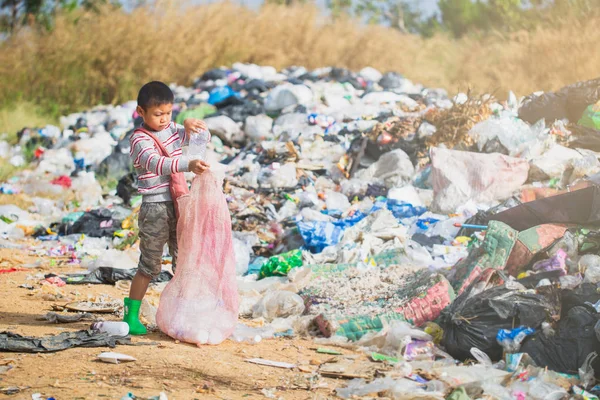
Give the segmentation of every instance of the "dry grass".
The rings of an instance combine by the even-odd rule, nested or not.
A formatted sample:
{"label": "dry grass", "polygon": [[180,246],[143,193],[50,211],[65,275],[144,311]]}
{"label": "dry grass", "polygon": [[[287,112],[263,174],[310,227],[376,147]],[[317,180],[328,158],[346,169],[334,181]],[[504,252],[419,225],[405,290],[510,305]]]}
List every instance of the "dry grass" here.
{"label": "dry grass", "polygon": [[153,78],[187,85],[207,68],[241,62],[272,65],[279,68],[292,65],[315,67],[331,65],[347,67],[356,70],[369,65],[384,71],[397,70],[418,83],[448,89],[451,93],[471,87],[478,91],[492,91],[502,98],[510,88],[522,96],[536,90],[551,90],[576,81],[597,77],[600,53],[593,49],[600,40],[599,17],[585,21],[569,20],[560,25],[505,37],[491,34],[484,37],[455,40],[443,35],[426,40],[413,36],[405,36],[384,27],[362,26],[351,20],[327,21],[314,6],[289,7],[267,6],[256,12],[230,3],[190,6],[184,10],[171,6],[171,2],[158,1],[155,6],[137,9],[132,14],[106,9],[99,15],[79,15],[75,25],[73,16],[59,15],[54,31],[46,36],[27,29],[0,46],[0,103],[23,100],[39,104],[54,115],[106,102],[115,103],[134,98],[140,85]]}
{"label": "dry grass", "polygon": [[8,135],[3,139],[7,139],[13,143],[16,139],[16,132],[25,127],[37,127],[56,122],[54,118],[49,117],[42,112],[39,107],[28,102],[18,102],[11,105],[0,110],[0,134],[4,134]]}

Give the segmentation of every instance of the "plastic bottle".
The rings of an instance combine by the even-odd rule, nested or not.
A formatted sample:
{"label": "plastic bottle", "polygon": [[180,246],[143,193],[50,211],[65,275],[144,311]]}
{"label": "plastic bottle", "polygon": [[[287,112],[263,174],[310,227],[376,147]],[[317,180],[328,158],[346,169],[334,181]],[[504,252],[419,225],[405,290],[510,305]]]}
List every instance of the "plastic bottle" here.
{"label": "plastic bottle", "polygon": [[196,133],[192,133],[190,139],[189,148],[189,152],[190,158],[195,159],[205,160],[206,152],[206,146],[210,139],[210,134],[208,130],[203,130]]}
{"label": "plastic bottle", "polygon": [[97,330],[101,332],[107,333],[112,336],[122,337],[129,335],[129,327],[126,322],[116,321],[104,321],[100,322],[92,323],[91,330]]}

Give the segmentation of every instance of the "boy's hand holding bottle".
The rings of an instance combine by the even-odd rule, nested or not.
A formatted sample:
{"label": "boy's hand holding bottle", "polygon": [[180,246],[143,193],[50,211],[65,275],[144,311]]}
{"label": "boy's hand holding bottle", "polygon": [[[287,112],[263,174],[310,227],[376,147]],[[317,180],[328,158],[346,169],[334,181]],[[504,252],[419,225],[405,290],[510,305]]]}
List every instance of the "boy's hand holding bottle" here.
{"label": "boy's hand holding bottle", "polygon": [[190,145],[189,149],[190,157],[196,158],[189,162],[189,171],[197,175],[201,174],[210,168],[210,165],[204,160],[205,158],[206,146],[211,137],[210,133],[205,122],[201,120],[192,118],[189,118],[184,121],[184,125],[187,135],[190,135]]}
{"label": "boy's hand holding bottle", "polygon": [[183,124],[186,132],[186,134],[191,135],[190,134],[199,132],[204,130],[208,130],[208,128],[205,122],[205,121],[198,119],[192,118],[188,118],[186,119],[185,119]]}

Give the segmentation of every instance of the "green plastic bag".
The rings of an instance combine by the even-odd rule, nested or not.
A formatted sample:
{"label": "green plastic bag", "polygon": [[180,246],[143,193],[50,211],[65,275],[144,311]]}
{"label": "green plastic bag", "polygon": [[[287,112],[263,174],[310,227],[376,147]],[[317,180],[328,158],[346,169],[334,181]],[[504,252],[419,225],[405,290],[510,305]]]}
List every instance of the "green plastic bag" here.
{"label": "green plastic bag", "polygon": [[216,108],[209,104],[202,104],[195,108],[185,110],[178,114],[175,121],[179,124],[183,124],[185,119],[190,118],[203,119],[211,115],[216,113]]}
{"label": "green plastic bag", "polygon": [[583,115],[581,119],[579,120],[578,125],[598,130],[600,130],[600,102],[595,105],[588,106]]}
{"label": "green plastic bag", "polygon": [[84,212],[72,212],[63,217],[62,222],[62,223],[66,224],[70,223],[72,224],[76,222],[86,213]]}
{"label": "green plastic bag", "polygon": [[294,250],[292,251],[271,257],[262,265],[259,276],[259,279],[274,276],[287,276],[288,272],[293,268],[301,267],[303,265],[302,254],[301,250]]}

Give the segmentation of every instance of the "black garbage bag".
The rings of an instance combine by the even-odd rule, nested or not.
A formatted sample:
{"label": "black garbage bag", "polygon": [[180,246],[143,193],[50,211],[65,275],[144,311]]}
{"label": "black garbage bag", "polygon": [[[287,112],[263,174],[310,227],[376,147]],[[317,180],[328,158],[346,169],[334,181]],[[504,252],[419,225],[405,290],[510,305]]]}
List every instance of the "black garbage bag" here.
{"label": "black garbage bag", "polygon": [[229,105],[229,106],[219,109],[217,113],[212,116],[224,115],[227,116],[236,122],[245,122],[246,118],[250,116],[254,116],[266,113],[263,105],[253,101],[245,101],[241,104]]}
{"label": "black garbage bag", "polygon": [[383,75],[381,80],[379,81],[379,85],[386,90],[400,88],[403,84],[404,80],[403,76],[395,72],[388,72]]}
{"label": "black garbage bag", "polygon": [[597,303],[600,299],[600,291],[595,284],[589,283],[584,283],[572,290],[563,290],[561,294],[561,318],[566,317],[571,309],[578,306],[586,306],[586,303],[593,304]]}
{"label": "black garbage bag", "polygon": [[261,92],[267,92],[271,87],[272,89],[273,85],[269,84],[264,81],[260,79],[253,79],[248,82],[245,83],[242,88],[247,91],[249,92],[254,91]]}
{"label": "black garbage bag", "polygon": [[[589,355],[594,352],[600,355],[600,343],[596,337],[594,327],[600,316],[590,307],[577,306],[570,309],[567,315],[561,319],[558,323],[554,336],[546,336],[542,330],[525,339],[521,347],[520,352],[528,354],[539,367],[545,367],[558,372],[569,374],[577,374]],[[592,364],[596,377],[600,377],[600,358],[598,358]]]}
{"label": "black garbage bag", "polygon": [[[129,269],[121,269],[110,267],[101,267],[88,274],[75,275],[71,275],[64,277],[60,277],[68,284],[105,284],[114,285],[117,281],[124,280],[132,280],[137,271],[137,268]],[[152,279],[152,283],[167,282],[171,280],[172,276],[168,271],[161,271],[158,277]]]}
{"label": "black garbage bag", "polygon": [[66,229],[68,234],[84,234],[91,237],[112,237],[116,231],[121,229],[121,221],[113,218],[113,214],[111,210],[102,208],[87,212],[83,215],[71,226]]}
{"label": "black garbage bag", "polygon": [[562,89],[560,90],[567,92],[567,101],[566,105],[567,113],[567,117],[571,122],[575,122],[579,120],[588,106],[597,102],[600,98],[600,78],[589,80],[590,81],[579,82]]}
{"label": "black garbage bag", "polygon": [[490,216],[490,220],[500,221],[519,231],[523,231],[538,225],[551,223],[558,224],[569,224],[590,226],[591,225],[600,223],[600,187],[595,185],[586,188],[554,196],[539,199],[531,202],[525,203]]}
{"label": "black garbage bag", "polygon": [[211,69],[213,70],[206,71],[201,77],[201,81],[217,80],[224,79],[227,77],[227,71],[223,69]]}
{"label": "black garbage bag", "polygon": [[95,172],[98,177],[105,177],[116,180],[133,171],[133,166],[130,157],[130,138],[133,133],[131,129],[122,140],[120,140],[113,150],[113,152],[98,165]]}
{"label": "black garbage bag", "polygon": [[524,120],[532,124],[544,118],[547,124],[552,124],[555,120],[567,118],[570,122],[577,122],[581,117],[588,106],[597,102],[600,98],[600,78],[576,83],[565,87],[554,93],[545,93],[539,96],[532,95],[527,98],[519,110],[519,117]]}
{"label": "black garbage bag", "polygon": [[138,183],[136,174],[130,173],[122,177],[118,182],[116,192],[119,197],[123,200],[124,204],[129,205],[132,197],[138,193]]}
{"label": "black garbage bag", "polygon": [[519,118],[531,124],[534,124],[540,120],[545,119],[547,123],[551,124],[556,120],[566,118],[567,114],[567,93],[546,93],[539,96],[529,96],[520,108],[518,112]]}
{"label": "black garbage bag", "polygon": [[573,148],[581,148],[591,150],[596,152],[600,152],[600,131],[595,129],[574,124],[570,124],[568,127],[572,134],[570,140],[569,138],[568,147]]}
{"label": "black garbage bag", "polygon": [[498,331],[502,329],[511,329],[522,325],[536,329],[553,314],[558,312],[558,300],[554,300],[551,296],[529,291],[522,291],[508,288],[504,285],[495,287],[472,295],[475,286],[473,285],[444,310],[440,319],[440,325],[444,332],[442,343],[448,353],[455,358],[462,361],[473,358],[470,351],[474,347],[487,354],[495,362],[502,358],[503,348],[497,343],[496,338]]}
{"label": "black garbage bag", "polygon": [[482,150],[483,153],[491,154],[492,153],[498,153],[506,155],[509,155],[509,150],[504,146],[502,144],[498,138],[499,137],[496,137],[492,139],[487,141],[483,147]]}

